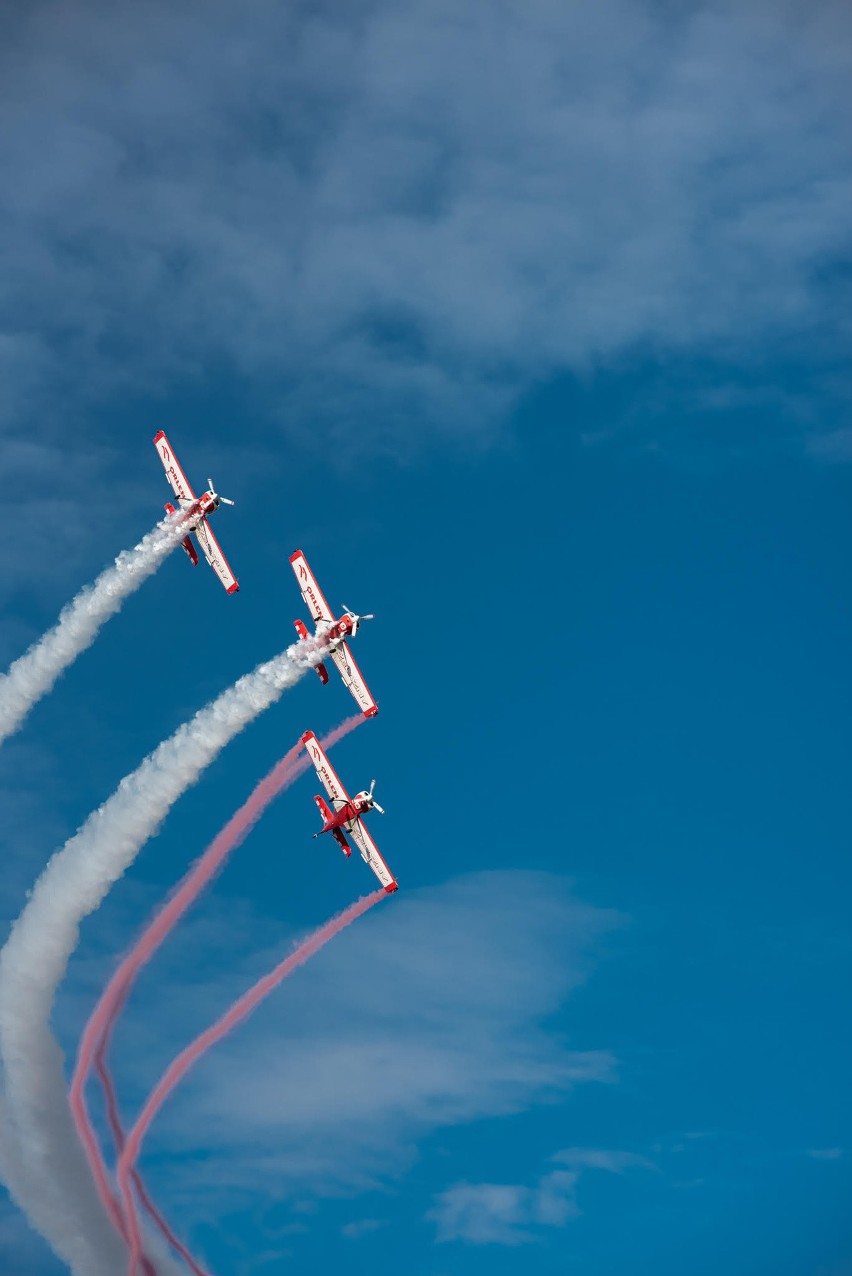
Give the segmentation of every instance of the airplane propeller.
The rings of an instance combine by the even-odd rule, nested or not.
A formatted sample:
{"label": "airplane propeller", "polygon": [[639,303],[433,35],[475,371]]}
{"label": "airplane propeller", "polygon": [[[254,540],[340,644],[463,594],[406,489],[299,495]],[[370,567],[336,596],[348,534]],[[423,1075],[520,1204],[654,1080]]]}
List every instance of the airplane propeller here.
{"label": "airplane propeller", "polygon": [[378,803],[373,796],[376,781],[374,778],[371,782],[370,788],[367,794],[367,800],[371,808],[376,810],[379,813],[384,814],[385,812],[383,808]]}
{"label": "airplane propeller", "polygon": [[208,477],[208,489],[213,497],[221,503],[232,506],[236,503],[232,500],[219,495],[215,490],[212,478]]}
{"label": "airplane propeller", "polygon": [[346,606],[345,602],[343,605],[344,612],[350,616],[352,620],[352,627],[351,632],[353,636],[357,633],[359,627],[362,621],[375,618],[374,614],[370,613],[369,614],[359,615]]}

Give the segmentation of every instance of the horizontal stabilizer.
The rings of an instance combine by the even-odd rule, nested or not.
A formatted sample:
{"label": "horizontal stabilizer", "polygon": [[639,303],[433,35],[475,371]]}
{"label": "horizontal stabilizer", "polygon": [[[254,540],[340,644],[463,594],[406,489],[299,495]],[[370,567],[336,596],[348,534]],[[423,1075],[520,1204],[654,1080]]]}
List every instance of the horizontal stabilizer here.
{"label": "horizontal stabilizer", "polygon": [[321,815],[324,824],[328,824],[333,819],[333,813],[324,799],[321,795],[315,795],[314,800]]}
{"label": "horizontal stabilizer", "polygon": [[198,565],[199,560],[197,552],[190,538],[187,536],[181,543],[182,547],[188,556],[193,567]]}
{"label": "horizontal stabilizer", "polygon": [[338,826],[332,830],[333,836],[341,848],[345,856],[351,856],[351,847],[342,831]]}

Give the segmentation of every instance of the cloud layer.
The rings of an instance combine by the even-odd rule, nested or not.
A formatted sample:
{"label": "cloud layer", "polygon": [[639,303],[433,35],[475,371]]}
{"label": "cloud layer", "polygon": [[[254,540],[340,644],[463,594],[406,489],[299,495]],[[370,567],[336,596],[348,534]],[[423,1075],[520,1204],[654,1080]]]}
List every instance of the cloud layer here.
{"label": "cloud layer", "polygon": [[820,344],[845,314],[831,268],[848,253],[852,163],[846,126],[852,22],[839,0],[673,5],[610,0],[580,7],[542,0],[461,10],[445,0],[308,5],[259,0],[248,19],[223,0],[175,6],[80,1],[62,6],[34,5],[6,17],[0,95],[3,113],[0,263],[5,282],[0,322],[0,359],[9,429],[58,400],[82,403],[123,391],[203,378],[215,363],[277,390],[291,430],[323,422],[345,439],[370,410],[370,443],[397,447],[409,430],[492,426],[528,388],[565,369],[581,371],[637,352],[713,351],[736,360],[744,347],[784,338]]}

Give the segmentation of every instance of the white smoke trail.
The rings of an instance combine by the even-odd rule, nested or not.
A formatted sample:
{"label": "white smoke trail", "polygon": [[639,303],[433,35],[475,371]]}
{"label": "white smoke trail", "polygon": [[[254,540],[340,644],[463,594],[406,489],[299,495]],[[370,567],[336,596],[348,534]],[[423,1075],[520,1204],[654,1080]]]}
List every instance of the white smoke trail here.
{"label": "white smoke trail", "polygon": [[[54,1165],[50,1179],[43,1179],[25,1156],[6,1107],[0,1102],[0,1176],[12,1198],[29,1218],[32,1225],[48,1240],[55,1234],[77,1236],[79,1241],[80,1266],[77,1270],[97,1276],[111,1276],[125,1270],[127,1265],[127,1248],[112,1226],[90,1179],[88,1191],[84,1163],[82,1177],[77,1184],[73,1199],[61,1187],[65,1175],[81,1175],[80,1157],[67,1156]],[[158,1276],[185,1276],[185,1269],[167,1254],[159,1238],[147,1232],[143,1242],[146,1256],[155,1264]],[[60,1076],[50,1108],[50,1120],[58,1128],[65,1127],[65,1148],[73,1148],[75,1134],[73,1123],[68,1121],[67,1104],[62,1101],[64,1087],[61,1056],[58,1063]]]}
{"label": "white smoke trail", "polygon": [[17,729],[36,702],[49,692],[61,674],[94,640],[103,624],[122,607],[124,600],[156,571],[163,560],[187,534],[190,524],[178,514],[170,516],[151,531],[133,549],[123,551],[116,559],[114,565],[104,570],[92,585],[85,587],[61,612],[58,622],[11,665],[7,674],[0,676],[0,744]]}
{"label": "white smoke trail", "polygon": [[48,862],[0,955],[0,1053],[5,1071],[7,1148],[14,1147],[25,1163],[10,1185],[19,1204],[76,1276],[116,1276],[116,1237],[98,1198],[68,1107],[62,1053],[50,1030],[49,1021],[56,992],[78,940],[80,922],[97,907],[165,817],[173,804],[228,742],[321,658],[322,650],[310,638],[296,644],[241,679],[159,745]]}

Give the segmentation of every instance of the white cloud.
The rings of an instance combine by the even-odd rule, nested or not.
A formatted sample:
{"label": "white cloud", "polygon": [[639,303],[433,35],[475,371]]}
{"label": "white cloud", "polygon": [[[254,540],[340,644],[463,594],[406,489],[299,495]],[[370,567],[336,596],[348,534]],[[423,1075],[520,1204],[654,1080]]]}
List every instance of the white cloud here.
{"label": "white cloud", "polygon": [[370,408],[371,441],[403,448],[407,432],[444,426],[475,432],[494,423],[520,393],[562,369],[584,370],[641,350],[723,352],[736,362],[746,345],[792,334],[810,341],[848,322],[830,267],[848,251],[852,180],[845,126],[852,25],[836,0],[737,3],[715,0],[679,8],[621,0],[576,7],[550,0],[461,10],[441,0],[297,6],[262,0],[246,15],[223,0],[173,6],[78,0],[61,8],[34,4],[6,17],[0,99],[3,112],[0,266],[5,281],[0,340],[9,427],[38,415],[42,426],[67,423],[69,405],[200,378],[221,363],[277,393],[290,429],[323,426],[347,441]]}
{"label": "white cloud", "polygon": [[577,1186],[584,1169],[598,1169],[620,1174],[629,1168],[654,1168],[653,1163],[640,1155],[618,1150],[586,1148],[570,1148],[554,1154],[549,1160],[571,1167],[544,1172],[533,1185],[459,1182],[440,1193],[427,1217],[435,1224],[438,1242],[463,1241],[474,1244],[518,1245],[539,1239],[542,1228],[563,1227],[581,1213],[576,1198]]}
{"label": "white cloud", "polygon": [[341,1229],[341,1234],[348,1239],[358,1239],[371,1234],[387,1225],[387,1221],[371,1218],[367,1218],[362,1220],[352,1222],[344,1225]]}
{"label": "white cloud", "polygon": [[654,1168],[653,1162],[638,1154],[620,1150],[573,1147],[555,1153],[551,1159],[555,1162],[577,1169],[598,1169],[619,1174],[630,1168]]}
{"label": "white cloud", "polygon": [[824,1148],[812,1148],[807,1151],[807,1155],[813,1159],[825,1161],[836,1161],[842,1159],[844,1155],[844,1149],[840,1147],[826,1147]]}
{"label": "white cloud", "polygon": [[523,1227],[529,1220],[529,1190],[517,1185],[459,1183],[442,1193],[429,1217],[436,1223],[438,1241],[447,1241],[463,1239],[475,1244],[519,1244],[532,1240],[532,1234]]}
{"label": "white cloud", "polygon": [[428,1216],[435,1224],[438,1242],[461,1240],[474,1244],[516,1245],[534,1241],[539,1227],[562,1227],[579,1212],[574,1199],[574,1189],[579,1174],[564,1171],[555,1171],[543,1176],[532,1189],[521,1185],[458,1183],[440,1194],[433,1209]]}
{"label": "white cloud", "polygon": [[[577,902],[562,878],[527,872],[486,872],[399,897],[344,935],[286,985],[240,1031],[217,1048],[192,1073],[151,1134],[150,1151],[195,1159],[186,1193],[228,1191],[269,1184],[274,1195],[335,1190],[391,1179],[409,1163],[417,1140],[437,1128],[520,1111],[559,1099],[580,1082],[613,1080],[614,1060],[606,1049],[574,1049],[548,1025],[575,986],[586,977],[597,941],[620,920],[615,914]],[[230,972],[214,991],[182,983],[177,955],[174,979],[169,971],[169,1021],[158,998],[156,1050],[168,1057],[251,980],[232,944],[258,943],[269,927],[236,914],[230,941],[208,930],[207,941]],[[142,988],[120,1035],[119,1084],[128,1103],[154,1082],[146,1004],[160,989]],[[251,954],[252,979],[280,957],[282,939],[270,951]],[[196,933],[192,938],[194,964],[205,959]],[[178,1159],[170,1192],[181,1172]]]}

